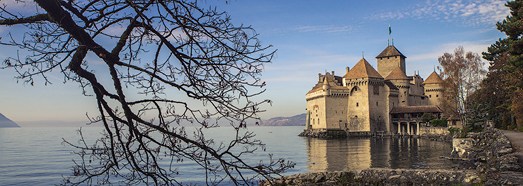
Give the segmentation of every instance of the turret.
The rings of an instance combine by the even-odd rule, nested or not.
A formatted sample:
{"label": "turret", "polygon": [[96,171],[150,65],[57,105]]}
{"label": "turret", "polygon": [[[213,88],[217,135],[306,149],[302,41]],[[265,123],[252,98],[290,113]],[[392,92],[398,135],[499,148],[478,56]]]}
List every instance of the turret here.
{"label": "turret", "polygon": [[324,77],[323,83],[323,87],[321,87],[325,90],[331,89],[330,88],[330,86],[328,80],[328,72]]}
{"label": "turret", "polygon": [[409,101],[410,91],[409,93],[410,85],[409,79],[406,75],[401,69],[401,68],[397,66],[392,69],[392,70],[389,74],[385,79],[391,81],[399,90],[398,94],[399,106],[407,106],[409,105]]}
{"label": "turret", "polygon": [[424,82],[424,88],[425,94],[428,98],[429,105],[441,106],[439,105],[441,105],[444,89],[444,82],[438,74],[434,71],[429,76]]}
{"label": "turret", "polygon": [[397,67],[398,67],[404,72],[402,73],[406,73],[406,69],[405,62],[406,57],[393,45],[389,45],[377,56],[376,57],[377,61],[378,71],[383,77],[387,77],[392,70],[393,70]]}

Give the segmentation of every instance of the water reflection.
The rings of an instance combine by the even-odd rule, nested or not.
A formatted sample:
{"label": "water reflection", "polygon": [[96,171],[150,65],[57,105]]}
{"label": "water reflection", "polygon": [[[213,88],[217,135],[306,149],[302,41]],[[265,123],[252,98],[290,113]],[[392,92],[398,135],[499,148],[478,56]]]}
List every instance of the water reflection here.
{"label": "water reflection", "polygon": [[443,169],[453,167],[452,162],[439,157],[444,156],[448,156],[452,148],[450,143],[413,138],[385,138],[381,139],[363,138],[357,138],[330,140],[307,138],[308,166],[309,172],[334,171],[359,170],[369,168],[439,168]]}

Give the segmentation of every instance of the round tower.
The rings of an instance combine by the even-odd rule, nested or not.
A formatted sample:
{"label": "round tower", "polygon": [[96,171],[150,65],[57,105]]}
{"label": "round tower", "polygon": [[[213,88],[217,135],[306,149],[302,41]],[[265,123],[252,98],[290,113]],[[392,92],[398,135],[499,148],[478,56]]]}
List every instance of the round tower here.
{"label": "round tower", "polygon": [[429,105],[441,106],[441,104],[443,97],[444,87],[443,83],[444,83],[440,76],[434,71],[429,76],[423,83],[424,85],[424,90],[425,94],[428,98],[428,101]]}

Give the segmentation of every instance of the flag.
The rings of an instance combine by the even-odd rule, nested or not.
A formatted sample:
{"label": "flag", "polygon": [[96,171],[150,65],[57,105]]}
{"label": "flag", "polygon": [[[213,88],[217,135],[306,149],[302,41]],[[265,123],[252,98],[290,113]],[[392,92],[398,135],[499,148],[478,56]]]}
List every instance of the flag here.
{"label": "flag", "polygon": [[389,24],[388,32],[389,30],[389,35],[391,35],[391,26]]}

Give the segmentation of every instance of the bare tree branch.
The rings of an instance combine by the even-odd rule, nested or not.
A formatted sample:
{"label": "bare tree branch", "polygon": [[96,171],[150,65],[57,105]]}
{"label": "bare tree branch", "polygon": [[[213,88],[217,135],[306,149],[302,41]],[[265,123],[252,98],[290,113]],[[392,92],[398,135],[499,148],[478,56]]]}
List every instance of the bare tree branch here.
{"label": "bare tree branch", "polygon": [[[270,101],[257,98],[263,93],[265,84],[260,78],[264,64],[269,63],[275,51],[268,46],[261,45],[254,30],[247,26],[235,26],[228,15],[213,8],[201,8],[198,1],[131,1],[127,0],[107,1],[94,0],[86,1],[34,0],[45,13],[35,18],[18,18],[15,13],[0,9],[0,25],[22,25],[27,29],[20,33],[7,33],[0,42],[3,46],[18,48],[22,53],[6,58],[0,69],[11,68],[19,73],[17,77],[32,84],[36,76],[43,77],[46,83],[51,81],[46,76],[54,69],[59,69],[65,80],[79,83],[85,95],[91,94],[95,96],[99,113],[93,117],[87,116],[91,124],[102,124],[105,130],[104,134],[93,143],[88,143],[80,130],[80,143],[64,142],[77,148],[78,159],[75,163],[72,174],[64,179],[64,184],[148,184],[163,185],[180,184],[179,164],[188,160],[201,167],[207,184],[217,184],[226,180],[235,184],[255,184],[258,179],[270,180],[293,166],[291,162],[269,156],[265,162],[251,162],[245,158],[260,150],[265,150],[265,145],[255,138],[255,134],[242,129],[248,122],[258,119],[257,114],[261,112],[260,106]],[[220,141],[207,137],[206,131],[221,122],[230,123],[231,141]],[[181,123],[194,123],[196,127],[188,131]]]}

